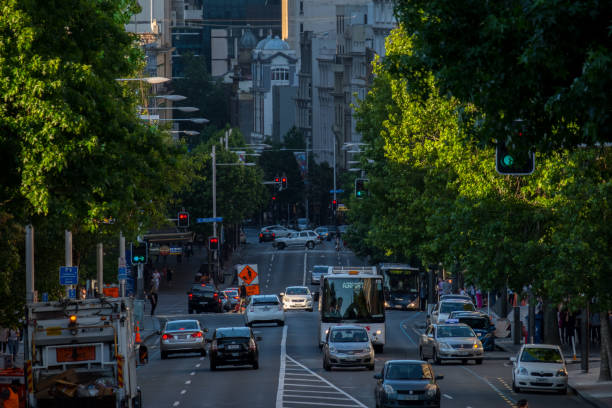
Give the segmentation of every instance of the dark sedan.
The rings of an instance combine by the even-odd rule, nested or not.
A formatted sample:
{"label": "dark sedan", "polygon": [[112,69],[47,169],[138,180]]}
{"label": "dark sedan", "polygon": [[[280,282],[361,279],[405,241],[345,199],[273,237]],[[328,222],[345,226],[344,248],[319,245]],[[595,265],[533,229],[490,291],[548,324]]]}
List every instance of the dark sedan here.
{"label": "dark sedan", "polygon": [[223,312],[224,304],[223,299],[220,295],[220,292],[212,286],[205,284],[194,284],[188,292],[188,310],[189,314],[209,311],[212,312]]}
{"label": "dark sedan", "polygon": [[274,241],[275,239],[275,233],[272,229],[268,228],[264,228],[260,230],[259,237],[259,242],[265,242]]}
{"label": "dark sedan", "polygon": [[215,371],[219,365],[252,365],[253,369],[258,369],[258,350],[257,341],[262,339],[259,337],[255,337],[252,331],[249,327],[228,327],[224,328],[217,328],[213,335],[210,348],[210,367],[211,371]]}
{"label": "dark sedan", "polygon": [[440,407],[440,390],[436,380],[442,379],[444,376],[435,376],[432,366],[425,361],[415,360],[390,360],[385,363],[381,372],[373,377],[377,380],[375,391],[376,408],[387,408],[411,405],[423,407]]}

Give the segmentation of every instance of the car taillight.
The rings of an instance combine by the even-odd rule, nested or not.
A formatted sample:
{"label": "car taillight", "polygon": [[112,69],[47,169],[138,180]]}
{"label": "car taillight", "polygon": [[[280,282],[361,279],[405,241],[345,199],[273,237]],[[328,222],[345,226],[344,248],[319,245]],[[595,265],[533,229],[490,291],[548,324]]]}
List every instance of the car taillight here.
{"label": "car taillight", "polygon": [[272,233],[272,237],[275,237],[275,233]]}
{"label": "car taillight", "polygon": [[234,300],[235,299],[239,300],[241,298],[238,296],[234,296]]}
{"label": "car taillight", "polygon": [[202,333],[200,332],[195,332],[197,333],[193,333],[191,336],[191,337],[196,338],[200,338],[202,337]]}
{"label": "car taillight", "polygon": [[211,350],[213,351],[217,351],[218,347],[217,349],[217,342],[215,339],[211,344]]}
{"label": "car taillight", "polygon": [[260,238],[264,236],[263,235],[261,232],[259,235]]}
{"label": "car taillight", "polygon": [[190,301],[193,297],[193,294],[189,293],[191,294],[188,294],[189,299]]}
{"label": "car taillight", "polygon": [[216,298],[218,297],[218,294],[216,293],[214,293],[213,297]]}
{"label": "car taillight", "polygon": [[164,334],[162,337],[163,341],[164,340],[172,339],[173,337],[172,335],[168,334]]}

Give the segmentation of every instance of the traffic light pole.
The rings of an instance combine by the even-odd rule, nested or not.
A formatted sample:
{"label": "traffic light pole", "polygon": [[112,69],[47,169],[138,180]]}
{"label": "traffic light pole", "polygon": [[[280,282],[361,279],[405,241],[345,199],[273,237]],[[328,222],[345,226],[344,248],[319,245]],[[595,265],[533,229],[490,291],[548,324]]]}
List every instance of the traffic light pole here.
{"label": "traffic light pole", "polygon": [[[217,218],[216,203],[216,147],[214,144],[212,147],[211,159],[212,157],[212,187],[213,209],[213,218]],[[212,265],[214,265],[212,273],[218,275],[219,267],[219,261],[218,250],[212,252],[213,261]],[[213,220],[213,237],[217,237],[217,222]],[[211,252],[209,251],[209,257]]]}

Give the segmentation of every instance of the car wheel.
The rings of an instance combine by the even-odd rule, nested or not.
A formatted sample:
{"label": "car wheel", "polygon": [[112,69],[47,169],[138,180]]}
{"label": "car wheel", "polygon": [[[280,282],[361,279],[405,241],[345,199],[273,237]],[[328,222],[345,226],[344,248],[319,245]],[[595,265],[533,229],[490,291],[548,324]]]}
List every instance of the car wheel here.
{"label": "car wheel", "polygon": [[285,322],[283,321],[279,321],[277,322],[278,326],[284,326]]}
{"label": "car wheel", "polygon": [[313,249],[315,245],[314,242],[310,241],[309,241],[306,246],[307,246],[308,249]]}
{"label": "car wheel", "polygon": [[168,353],[165,351],[161,351],[161,359],[164,360],[168,358]]}
{"label": "car wheel", "polygon": [[201,350],[200,355],[203,357],[207,356],[206,355],[206,350]]}
{"label": "car wheel", "polygon": [[217,368],[216,364],[211,358],[210,365],[210,371],[215,371]]}
{"label": "car wheel", "polygon": [[329,363],[328,363],[326,358],[324,356],[323,363],[323,367],[325,371],[330,371],[331,369],[331,367]]}
{"label": "car wheel", "polygon": [[257,359],[253,364],[252,367],[253,365],[253,369],[257,370],[259,368],[259,364]]}
{"label": "car wheel", "polygon": [[480,359],[476,359],[475,362],[477,365],[481,365],[483,363],[483,359],[481,357]]}
{"label": "car wheel", "polygon": [[516,393],[520,393],[520,389],[515,383],[513,379],[512,384],[512,391]]}
{"label": "car wheel", "polygon": [[308,310],[309,312],[313,312],[313,308],[309,308]]}
{"label": "car wheel", "polygon": [[437,350],[434,349],[433,354],[433,361],[435,365],[441,365],[441,361],[438,355]]}
{"label": "car wheel", "polygon": [[367,367],[369,371],[373,371],[375,368],[375,364],[372,364]]}

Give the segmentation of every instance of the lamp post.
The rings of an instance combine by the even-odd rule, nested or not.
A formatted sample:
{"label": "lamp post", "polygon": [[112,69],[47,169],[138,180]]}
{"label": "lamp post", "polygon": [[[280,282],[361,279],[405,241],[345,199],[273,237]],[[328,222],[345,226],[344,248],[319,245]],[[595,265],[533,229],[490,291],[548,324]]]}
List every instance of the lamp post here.
{"label": "lamp post", "polygon": [[171,79],[164,77],[143,77],[141,78],[117,78],[114,80],[119,81],[141,81],[146,82],[153,85],[164,83],[170,81]]}
{"label": "lamp post", "polygon": [[183,112],[189,113],[198,111],[200,109],[196,107],[150,107],[146,108],[144,107],[140,107],[140,109],[145,110],[177,110]]}

